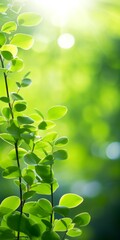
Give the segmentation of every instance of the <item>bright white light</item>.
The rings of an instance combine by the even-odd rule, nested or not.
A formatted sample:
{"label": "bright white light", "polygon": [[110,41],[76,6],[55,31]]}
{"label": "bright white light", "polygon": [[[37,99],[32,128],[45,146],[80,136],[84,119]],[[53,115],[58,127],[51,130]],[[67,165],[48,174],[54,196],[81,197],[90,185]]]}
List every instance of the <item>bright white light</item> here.
{"label": "bright white light", "polygon": [[73,192],[80,195],[91,198],[96,196],[99,195],[102,189],[102,187],[100,183],[101,182],[95,181],[88,182],[84,181],[78,181],[74,183],[71,188],[71,192]]}
{"label": "bright white light", "polygon": [[60,38],[59,36],[57,43],[58,41],[58,45],[62,48],[67,49],[71,48],[74,44],[75,43],[75,39],[74,36],[68,33],[63,33],[65,34],[60,35]]}
{"label": "bright white light", "polygon": [[114,160],[119,158],[120,156],[120,142],[113,142],[109,144],[106,149],[106,154],[109,159]]}

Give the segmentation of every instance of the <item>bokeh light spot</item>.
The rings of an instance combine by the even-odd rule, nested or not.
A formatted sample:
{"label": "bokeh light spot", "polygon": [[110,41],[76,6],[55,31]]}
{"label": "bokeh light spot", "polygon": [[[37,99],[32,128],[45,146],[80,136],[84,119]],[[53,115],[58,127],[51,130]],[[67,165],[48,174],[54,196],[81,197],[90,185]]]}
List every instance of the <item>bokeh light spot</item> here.
{"label": "bokeh light spot", "polygon": [[65,34],[60,35],[57,41],[59,46],[62,48],[67,49],[71,48],[75,43],[75,39],[74,36],[68,33],[63,33]]}
{"label": "bokeh light spot", "polygon": [[109,144],[106,149],[106,154],[109,159],[114,160],[119,158],[120,156],[120,142],[113,142]]}

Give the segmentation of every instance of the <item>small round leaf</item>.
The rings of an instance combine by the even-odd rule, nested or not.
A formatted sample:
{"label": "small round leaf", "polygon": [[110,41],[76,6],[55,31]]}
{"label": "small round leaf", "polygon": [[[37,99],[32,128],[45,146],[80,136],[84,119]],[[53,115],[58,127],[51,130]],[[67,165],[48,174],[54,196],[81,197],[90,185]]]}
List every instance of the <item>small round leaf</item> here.
{"label": "small round leaf", "polygon": [[49,119],[54,120],[56,120],[61,118],[67,113],[67,109],[66,106],[58,105],[56,106],[54,106],[48,110],[48,115]]}
{"label": "small round leaf", "polygon": [[9,21],[11,22],[7,22],[2,26],[1,31],[9,34],[17,30],[17,24],[13,21]]}
{"label": "small round leaf", "polygon": [[76,207],[83,202],[83,198],[80,196],[76,194],[70,193],[66,194],[64,194],[61,198],[59,202],[59,205],[62,206],[69,207],[67,208],[72,208]]}
{"label": "small round leaf", "polygon": [[31,48],[34,42],[33,37],[31,35],[20,33],[18,33],[14,35],[11,41],[11,44],[15,44],[16,46],[25,50],[27,50]]}
{"label": "small round leaf", "polygon": [[41,21],[41,18],[39,14],[32,12],[24,12],[26,13],[22,13],[18,16],[17,20],[19,25],[31,27],[32,26],[38,25]]}
{"label": "small round leaf", "polygon": [[68,157],[68,155],[66,151],[64,150],[58,150],[54,152],[53,155],[54,159],[57,160],[66,160]]}
{"label": "small round leaf", "polygon": [[84,212],[82,213],[81,213],[75,216],[73,220],[74,224],[75,222],[76,227],[79,227],[77,228],[88,225],[90,221],[91,218],[89,214],[90,213]]}

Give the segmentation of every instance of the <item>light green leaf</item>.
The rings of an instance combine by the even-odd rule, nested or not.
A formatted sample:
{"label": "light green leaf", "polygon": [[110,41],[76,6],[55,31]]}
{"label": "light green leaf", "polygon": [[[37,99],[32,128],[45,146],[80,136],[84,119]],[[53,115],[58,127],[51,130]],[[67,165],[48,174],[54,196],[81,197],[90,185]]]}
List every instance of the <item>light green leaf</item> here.
{"label": "light green leaf", "polygon": [[3,13],[7,11],[8,7],[8,6],[2,3],[0,3],[0,13]]}
{"label": "light green leaf", "polygon": [[66,151],[64,150],[58,150],[54,152],[53,155],[54,159],[57,160],[66,160],[68,157],[68,155]]}
{"label": "light green leaf", "polygon": [[24,215],[20,216],[22,215],[18,212],[14,212],[16,213],[13,213],[7,217],[7,225],[12,229],[16,231],[18,231],[22,232],[26,234],[30,237],[30,239],[33,237],[40,237],[40,229],[38,224],[31,219]]}
{"label": "light green leaf", "polygon": [[11,179],[17,178],[21,175],[20,174],[18,167],[14,166],[9,166],[11,167],[7,167],[3,172],[2,175],[4,178]]}
{"label": "light green leaf", "polygon": [[31,79],[27,78],[24,78],[23,80],[22,78],[21,87],[27,87],[32,83]]}
{"label": "light green leaf", "polygon": [[5,118],[9,120],[11,116],[11,112],[9,108],[10,107],[4,107],[2,110],[2,114]]}
{"label": "light green leaf", "polygon": [[18,58],[14,58],[13,60],[12,58],[10,69],[9,67],[9,71],[13,72],[17,72],[21,71],[24,67],[24,65],[23,60]]}
{"label": "light green leaf", "polygon": [[18,116],[17,119],[20,124],[31,124],[35,121],[33,119],[27,116]]}
{"label": "light green leaf", "polygon": [[80,227],[88,225],[91,219],[90,215],[88,214],[90,213],[84,212],[82,213],[81,213],[75,216],[73,220],[73,221],[75,224],[75,226],[79,228]]}
{"label": "light green leaf", "polygon": [[12,44],[5,44],[7,45],[3,45],[1,49],[2,56],[7,60],[10,60],[14,58],[14,56],[15,58],[18,52],[18,50],[16,46]]}
{"label": "light green leaf", "polygon": [[83,202],[83,198],[80,196],[76,194],[70,193],[66,194],[64,194],[61,198],[59,202],[59,205],[62,206],[69,207],[67,208],[72,208],[76,207]]}
{"label": "light green leaf", "polygon": [[37,25],[41,22],[41,18],[39,14],[32,12],[24,12],[26,13],[22,13],[18,16],[17,20],[19,25],[26,26],[33,26]]}
{"label": "light green leaf", "polygon": [[75,237],[73,238],[80,236],[81,236],[82,232],[81,230],[77,228],[72,228],[74,229],[69,229],[66,234],[71,237]]}
{"label": "light green leaf", "polygon": [[0,239],[3,240],[9,240],[7,239],[12,240],[15,238],[15,234],[14,236],[13,231],[6,227],[4,227],[0,226]]}
{"label": "light green leaf", "polygon": [[23,212],[28,213],[32,215],[36,215],[35,216],[40,218],[47,217],[52,213],[52,208],[51,203],[46,199],[42,198],[36,202],[29,202],[25,203],[23,210]]}
{"label": "light green leaf", "polygon": [[[51,195],[51,185],[47,183],[36,183],[38,184],[34,184],[31,186],[31,190],[35,190],[37,192],[35,193],[47,195]],[[53,186],[53,192],[55,192],[59,186],[57,182],[58,181],[54,181]]]}
{"label": "light green leaf", "polygon": [[8,69],[6,68],[0,68],[0,73],[7,73],[8,71]]}
{"label": "light green leaf", "polygon": [[58,132],[49,132],[51,133],[47,133],[43,138],[43,141],[51,142],[55,140],[58,134],[56,133]]}
{"label": "light green leaf", "polygon": [[1,139],[9,144],[14,145],[15,141],[14,139],[10,134],[6,133],[0,133],[0,137]]}
{"label": "light green leaf", "polygon": [[40,159],[37,155],[32,152],[28,153],[24,155],[24,159],[25,163],[27,163],[29,165],[35,165],[39,163]]}
{"label": "light green leaf", "polygon": [[27,184],[32,185],[34,181],[36,176],[35,177],[35,173],[32,169],[28,169],[24,168],[22,172],[22,176],[24,180]]}
{"label": "light green leaf", "polygon": [[16,101],[14,104],[14,110],[18,112],[24,111],[26,108],[26,102],[23,100],[18,100],[20,101]]}
{"label": "light green leaf", "polygon": [[59,235],[55,232],[51,230],[52,231],[45,231],[42,236],[42,240],[49,240],[47,239],[52,240],[60,240],[60,239]]}
{"label": "light green leaf", "polygon": [[56,125],[53,121],[47,120],[43,121],[42,120],[38,126],[39,129],[41,130],[45,130],[50,129],[56,126]]}
{"label": "light green leaf", "polygon": [[36,192],[34,191],[28,191],[23,194],[23,199],[26,200],[32,197]]}
{"label": "light green leaf", "polygon": [[48,115],[49,119],[54,120],[60,119],[61,118],[67,113],[67,109],[66,106],[59,105],[55,105],[57,106],[54,106],[48,110]]}
{"label": "light green leaf", "polygon": [[5,198],[1,203],[1,205],[0,206],[11,209],[13,211],[17,209],[19,207],[20,203],[20,198],[16,196],[12,196]]}
{"label": "light green leaf", "polygon": [[59,145],[60,146],[64,145],[68,143],[68,138],[65,136],[59,138],[55,141],[55,145]]}
{"label": "light green leaf", "polygon": [[31,48],[34,42],[33,37],[31,35],[20,33],[18,33],[14,35],[11,41],[11,44],[15,44],[16,46],[25,50],[27,50]]}
{"label": "light green leaf", "polygon": [[23,97],[22,97],[18,94],[14,92],[11,92],[11,97],[13,101],[22,100],[23,100]]}
{"label": "light green leaf", "polygon": [[9,98],[7,97],[0,97],[0,101],[7,103],[9,103]]}
{"label": "light green leaf", "polygon": [[55,213],[57,213],[63,216],[68,216],[69,210],[69,208],[62,206],[56,205],[53,209]]}
{"label": "light green leaf", "polygon": [[5,37],[4,33],[0,32],[0,49],[6,42],[6,35]]}
{"label": "light green leaf", "polygon": [[[9,158],[12,160],[16,160],[16,153],[15,149],[12,149],[9,153]],[[22,148],[18,148],[18,155],[19,159],[23,158],[23,156],[26,152],[26,150]]]}
{"label": "light green leaf", "polygon": [[72,219],[70,218],[61,218],[63,219],[55,220],[54,225],[54,231],[67,231],[71,225],[72,221]]}
{"label": "light green leaf", "polygon": [[11,22],[7,22],[2,26],[1,31],[4,32],[5,32],[9,34],[17,30],[17,24],[13,21],[9,21]]}

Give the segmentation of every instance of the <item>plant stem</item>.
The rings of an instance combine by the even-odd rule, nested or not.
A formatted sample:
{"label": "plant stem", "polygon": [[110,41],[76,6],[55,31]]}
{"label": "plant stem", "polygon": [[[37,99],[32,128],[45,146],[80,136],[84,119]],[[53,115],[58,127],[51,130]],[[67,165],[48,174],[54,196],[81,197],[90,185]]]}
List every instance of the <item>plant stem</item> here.
{"label": "plant stem", "polygon": [[[14,146],[16,154],[17,165],[20,173],[19,178],[19,186],[20,202],[20,222],[21,220],[22,212],[23,204],[22,193],[22,189],[21,182],[22,184],[21,171],[19,159],[18,148],[18,140],[16,140],[14,144]],[[6,94],[9,100],[8,104],[11,114],[12,119],[14,119],[14,116],[11,103],[10,100],[9,90],[8,83],[7,74],[4,72],[3,72],[5,84],[6,92]],[[1,55],[0,54],[0,59],[2,68],[4,68],[4,63]],[[17,240],[21,239],[20,238],[20,231],[18,231]]]}
{"label": "plant stem", "polygon": [[[52,182],[50,186],[51,188],[51,200],[52,210],[54,205],[53,189],[53,184]],[[53,220],[54,215],[53,217],[53,209],[51,215],[50,217],[50,221],[52,225],[54,218]],[[52,179],[52,164],[50,169],[51,177]]]}
{"label": "plant stem", "polygon": [[[9,91],[7,79],[7,74],[4,72],[3,72],[5,84],[6,92],[8,99],[9,99],[9,103],[8,104],[10,109],[12,120],[14,118],[12,108],[10,101]],[[4,63],[1,55],[0,54],[0,59],[2,68],[4,68]]]}

